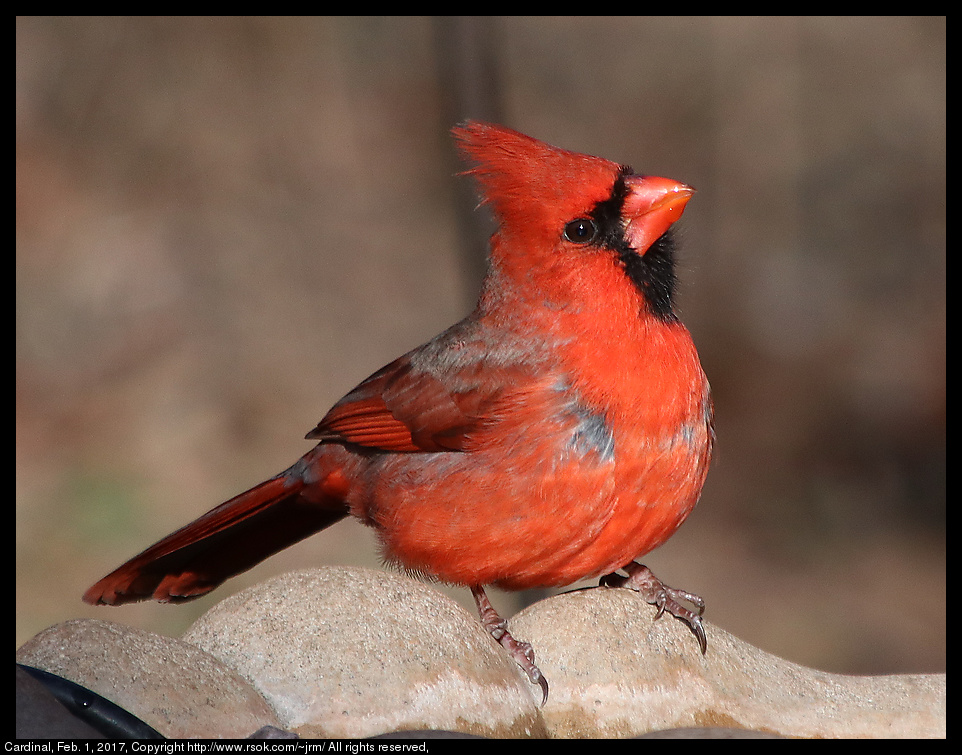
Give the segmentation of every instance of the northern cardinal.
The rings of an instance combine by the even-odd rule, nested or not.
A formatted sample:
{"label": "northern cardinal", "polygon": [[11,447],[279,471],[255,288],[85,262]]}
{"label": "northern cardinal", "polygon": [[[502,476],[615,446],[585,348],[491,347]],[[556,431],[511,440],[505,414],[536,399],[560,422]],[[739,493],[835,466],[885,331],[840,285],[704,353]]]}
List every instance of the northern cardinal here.
{"label": "northern cardinal", "polygon": [[489,267],[476,308],[465,319],[371,375],[339,401],[306,437],[320,442],[290,468],[217,507],[152,546],[92,586],[83,597],[88,603],[116,605],[146,599],[177,602],[199,597],[276,552],[352,514],[377,532],[388,563],[472,589],[483,625],[548,696],[548,686],[529,644],[513,638],[485,595],[485,584],[512,590],[556,586],[603,575],[602,584],[635,588],[651,603],[688,623],[705,653],[704,602],[697,595],[667,587],[635,559],[662,544],[682,524],[698,500],[709,467],[713,438],[710,390],[690,335],[673,310],[675,275],[670,227],[681,215],[694,190],[673,180],[636,174],[628,166],[556,148],[505,127],[469,121],[452,131],[499,224],[490,244]]}

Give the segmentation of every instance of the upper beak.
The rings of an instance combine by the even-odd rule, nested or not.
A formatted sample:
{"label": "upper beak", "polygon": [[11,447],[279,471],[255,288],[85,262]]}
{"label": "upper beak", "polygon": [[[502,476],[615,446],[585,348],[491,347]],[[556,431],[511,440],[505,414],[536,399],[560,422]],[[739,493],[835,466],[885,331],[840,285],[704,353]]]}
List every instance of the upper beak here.
{"label": "upper beak", "polygon": [[624,204],[624,216],[627,222],[626,234],[630,245],[637,253],[642,254],[680,218],[688,201],[694,193],[695,189],[671,179],[649,176],[630,176],[626,179],[630,190]]}

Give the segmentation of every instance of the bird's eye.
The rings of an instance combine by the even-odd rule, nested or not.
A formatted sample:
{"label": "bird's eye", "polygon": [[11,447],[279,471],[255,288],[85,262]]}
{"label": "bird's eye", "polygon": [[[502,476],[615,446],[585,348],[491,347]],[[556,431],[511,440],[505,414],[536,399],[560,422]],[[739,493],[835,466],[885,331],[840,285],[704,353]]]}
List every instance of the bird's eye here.
{"label": "bird's eye", "polygon": [[581,218],[570,222],[565,226],[564,233],[564,238],[572,243],[581,244],[586,244],[591,242],[597,237],[597,227],[592,219]]}

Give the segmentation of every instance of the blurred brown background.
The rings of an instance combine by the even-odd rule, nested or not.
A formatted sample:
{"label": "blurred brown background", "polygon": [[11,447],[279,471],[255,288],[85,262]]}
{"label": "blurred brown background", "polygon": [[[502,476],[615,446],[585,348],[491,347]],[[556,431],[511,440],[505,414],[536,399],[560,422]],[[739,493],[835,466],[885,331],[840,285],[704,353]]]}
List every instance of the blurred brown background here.
{"label": "blurred brown background", "polygon": [[[377,368],[469,312],[478,283],[480,220],[463,212],[472,199],[445,131],[465,115],[491,118],[566,148],[595,153],[699,188],[683,220],[680,307],[714,386],[719,451],[699,508],[671,542],[644,560],[667,581],[705,596],[710,621],[775,654],[825,670],[864,673],[939,671],[945,666],[945,18],[669,18],[602,19],[263,18],[259,19],[19,18],[17,24],[17,644],[58,620],[92,615],[174,634],[225,595],[285,570],[323,563],[378,566],[376,547],[365,528],[348,521],[283,553],[194,604],[94,609],[79,602],[83,589],[128,557],[210,507],[284,468],[311,446],[301,438],[342,394]],[[496,592],[493,600],[508,615],[517,609],[516,597]],[[470,606],[467,590],[450,592]]]}

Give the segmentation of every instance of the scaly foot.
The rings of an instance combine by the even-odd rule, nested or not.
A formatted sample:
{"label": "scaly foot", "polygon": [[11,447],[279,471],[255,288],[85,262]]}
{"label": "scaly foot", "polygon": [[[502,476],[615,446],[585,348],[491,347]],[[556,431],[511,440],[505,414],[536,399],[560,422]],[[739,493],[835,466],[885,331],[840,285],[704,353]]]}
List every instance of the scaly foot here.
{"label": "scaly foot", "polygon": [[[681,590],[669,587],[656,577],[649,568],[636,562],[632,562],[622,568],[628,573],[627,577],[614,572],[602,578],[599,584],[609,587],[626,587],[639,592],[646,601],[658,607],[656,620],[666,612],[686,623],[698,640],[703,655],[707,650],[707,639],[701,617],[705,609],[705,602],[700,596]],[[678,600],[687,601],[696,607],[697,613],[685,608]]]}
{"label": "scaly foot", "polygon": [[478,608],[482,624],[497,642],[502,645],[519,666],[525,671],[531,682],[537,684],[541,687],[543,694],[542,706],[547,702],[549,688],[548,682],[535,664],[534,659],[534,651],[529,643],[517,640],[508,632],[506,620],[502,619],[495,610],[481,586],[476,586],[471,589]]}

